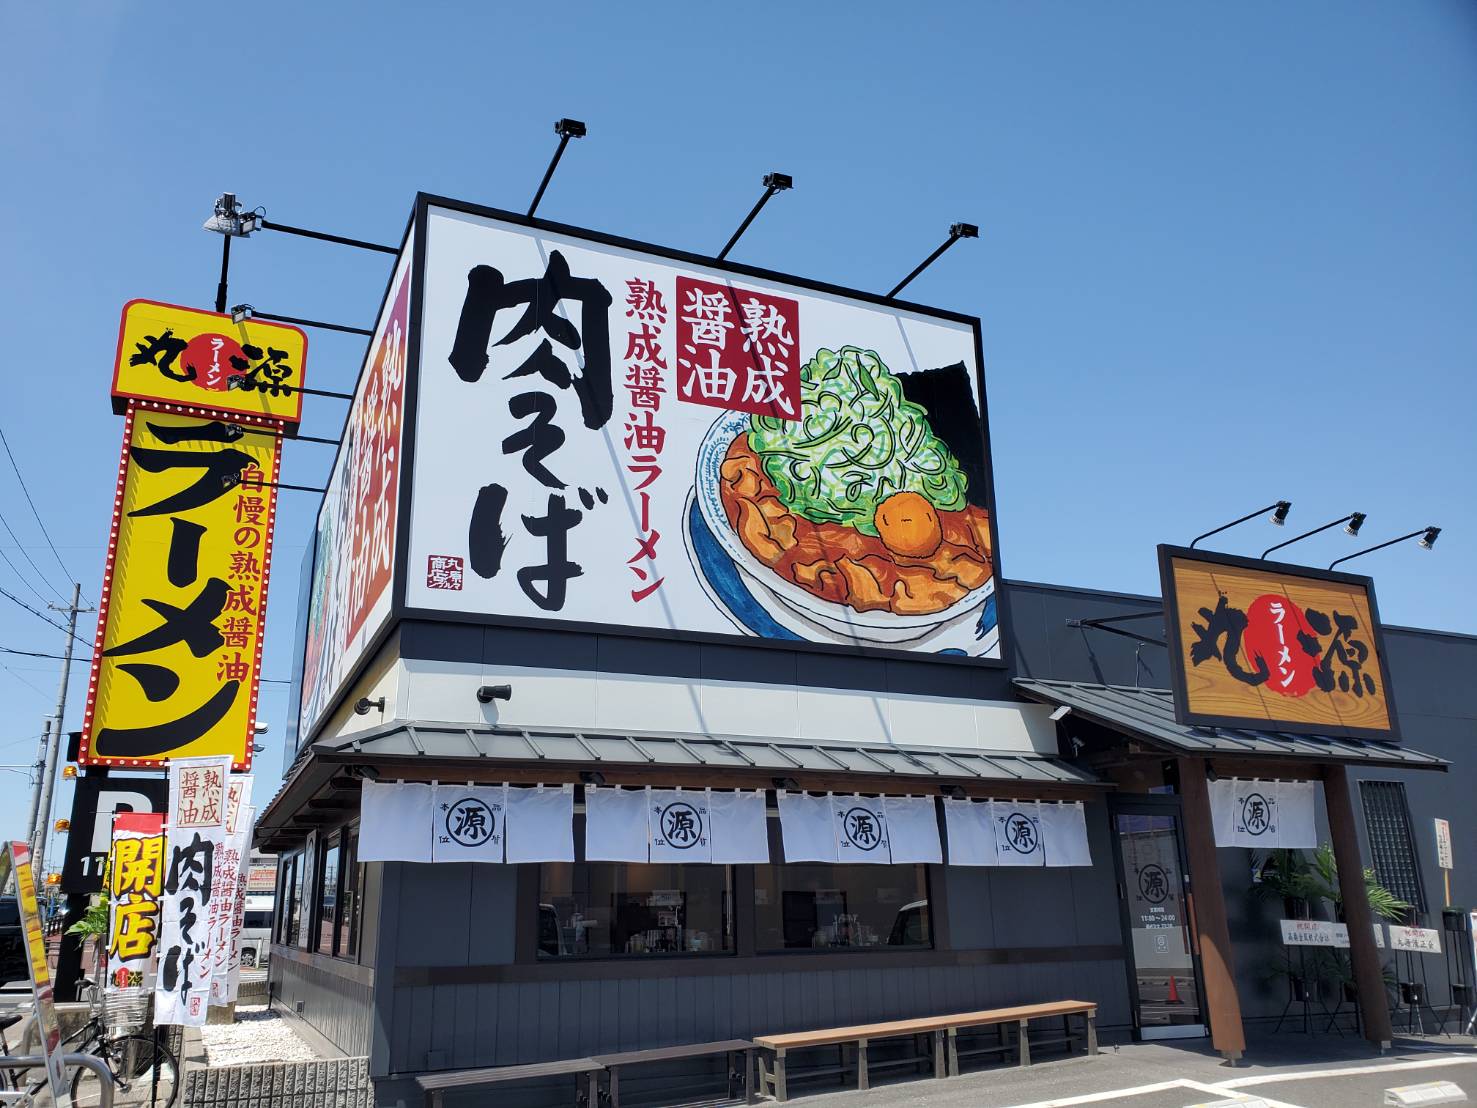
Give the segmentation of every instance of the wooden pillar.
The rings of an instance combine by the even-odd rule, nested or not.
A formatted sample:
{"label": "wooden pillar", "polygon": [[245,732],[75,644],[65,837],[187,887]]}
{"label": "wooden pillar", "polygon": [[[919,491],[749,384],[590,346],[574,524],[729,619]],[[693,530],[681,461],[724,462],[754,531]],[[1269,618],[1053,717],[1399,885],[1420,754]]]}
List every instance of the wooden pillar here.
{"label": "wooden pillar", "polygon": [[1225,1057],[1235,1062],[1245,1051],[1245,1037],[1234,974],[1232,951],[1214,836],[1205,758],[1178,758],[1178,777],[1183,809],[1183,820],[1193,899],[1193,919],[1197,935],[1205,994],[1204,1005],[1209,1018],[1213,1047]]}
{"label": "wooden pillar", "polygon": [[1373,934],[1374,919],[1367,898],[1346,769],[1342,764],[1327,767],[1324,774],[1326,808],[1339,880],[1344,918],[1349,934],[1351,959],[1358,1001],[1362,1014],[1365,1037],[1382,1050],[1391,1046],[1392,1029],[1381,965]]}

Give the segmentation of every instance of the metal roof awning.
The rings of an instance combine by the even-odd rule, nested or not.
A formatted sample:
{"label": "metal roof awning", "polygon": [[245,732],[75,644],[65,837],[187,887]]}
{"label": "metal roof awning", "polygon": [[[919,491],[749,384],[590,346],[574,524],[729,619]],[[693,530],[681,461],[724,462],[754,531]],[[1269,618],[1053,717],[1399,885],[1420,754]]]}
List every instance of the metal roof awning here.
{"label": "metal roof awning", "polygon": [[416,723],[404,724],[314,744],[313,755],[327,762],[360,762],[387,759],[421,762],[480,761],[590,768],[700,768],[755,772],[776,776],[815,774],[929,779],[967,783],[984,781],[1049,786],[1092,786],[1101,784],[1095,776],[1049,756],[1033,752],[769,740],[684,733],[633,734],[584,730],[565,731]]}
{"label": "metal roof awning", "polygon": [[1186,725],[1176,721],[1171,690],[1018,678],[1013,682],[1023,695],[1039,702],[1071,708],[1076,715],[1174,754],[1207,757],[1244,757],[1344,763],[1397,768],[1447,770],[1448,761],[1398,744],[1367,740],[1291,734],[1281,732]]}

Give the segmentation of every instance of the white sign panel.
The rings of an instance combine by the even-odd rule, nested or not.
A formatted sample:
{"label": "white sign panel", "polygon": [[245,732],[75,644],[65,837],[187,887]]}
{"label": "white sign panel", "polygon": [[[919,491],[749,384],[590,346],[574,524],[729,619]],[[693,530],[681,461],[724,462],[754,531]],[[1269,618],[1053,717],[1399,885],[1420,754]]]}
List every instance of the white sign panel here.
{"label": "white sign panel", "polygon": [[1436,818],[1434,822],[1437,851],[1438,867],[1446,870],[1454,869],[1450,824],[1446,819]]}
{"label": "white sign panel", "polygon": [[1437,954],[1441,953],[1440,932],[1434,929],[1407,927],[1389,924],[1390,947],[1395,950],[1422,953]]}
{"label": "white sign panel", "polygon": [[406,603],[410,609],[832,645],[999,659],[994,535],[976,320],[924,313],[782,281],[748,277],[641,249],[530,229],[508,221],[432,206],[426,218],[425,291],[415,392],[416,421]]}
{"label": "white sign panel", "polygon": [[304,744],[390,612],[398,506],[406,368],[410,328],[411,266],[415,237],[412,232],[398,261],[368,352],[317,521],[305,652],[299,739]]}
{"label": "white sign panel", "polygon": [[1321,946],[1341,948],[1350,947],[1347,924],[1325,921],[1303,920],[1289,920],[1285,919],[1281,921],[1282,940],[1285,946]]}

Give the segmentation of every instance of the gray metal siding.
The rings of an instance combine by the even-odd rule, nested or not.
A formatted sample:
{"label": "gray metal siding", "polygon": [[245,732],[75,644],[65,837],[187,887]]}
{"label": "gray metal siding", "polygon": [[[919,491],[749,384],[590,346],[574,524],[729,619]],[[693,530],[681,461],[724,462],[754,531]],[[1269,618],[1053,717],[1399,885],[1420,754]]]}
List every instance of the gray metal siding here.
{"label": "gray metal siding", "polygon": [[274,953],[269,969],[272,991],[276,1001],[292,1011],[300,1011],[301,1017],[347,1056],[360,1057],[369,1054],[371,1017],[372,984],[352,980],[310,963]]}
{"label": "gray metal siding", "polygon": [[655,978],[396,987],[390,1071],[404,1073],[427,1069],[427,1051],[444,1051],[435,1068],[463,1068],[530,1063],[568,1057],[756,1035],[1030,1002],[1049,996],[1097,1000],[1102,1006],[1099,1022],[1108,1026],[1128,1023],[1124,967],[1120,960],[1086,962],[762,973],[712,977],[673,975]]}

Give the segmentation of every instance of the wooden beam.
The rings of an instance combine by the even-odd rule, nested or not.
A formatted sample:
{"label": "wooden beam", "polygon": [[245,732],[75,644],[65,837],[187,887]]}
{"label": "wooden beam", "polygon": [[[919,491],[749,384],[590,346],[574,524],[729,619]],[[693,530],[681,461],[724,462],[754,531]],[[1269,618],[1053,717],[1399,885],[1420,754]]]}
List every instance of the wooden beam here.
{"label": "wooden beam", "polygon": [[1325,768],[1324,789],[1330,833],[1337,867],[1344,920],[1348,928],[1351,960],[1365,1037],[1382,1050],[1389,1048],[1392,1040],[1392,1029],[1380,959],[1373,937],[1374,920],[1367,897],[1346,768],[1341,764]]}
{"label": "wooden beam", "polygon": [[1205,1004],[1214,1048],[1231,1061],[1239,1059],[1245,1050],[1245,1035],[1235,980],[1230,936],[1214,836],[1205,758],[1179,757],[1178,772],[1193,903],[1192,918],[1196,932],[1205,991]]}

